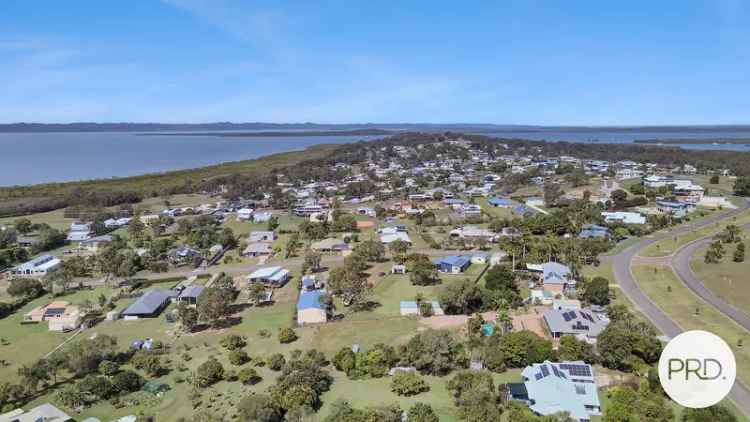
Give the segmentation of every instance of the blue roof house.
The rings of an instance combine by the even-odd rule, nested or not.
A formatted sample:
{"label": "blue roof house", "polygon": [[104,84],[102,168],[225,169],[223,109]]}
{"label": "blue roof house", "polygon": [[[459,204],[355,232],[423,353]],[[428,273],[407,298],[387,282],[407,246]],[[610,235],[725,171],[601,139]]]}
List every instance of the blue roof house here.
{"label": "blue roof house", "polygon": [[499,207],[506,208],[511,207],[514,205],[513,201],[507,198],[490,198],[487,202],[491,205],[495,207]]}
{"label": "blue roof house", "polygon": [[325,290],[314,290],[312,291],[304,291],[300,294],[297,305],[297,320],[298,324],[302,325],[324,323],[327,321],[327,310],[324,301],[326,294]]}
{"label": "blue roof house", "polygon": [[436,259],[432,262],[438,267],[438,271],[444,273],[451,273],[455,274],[462,273],[471,265],[471,261],[469,257],[463,256],[447,256]]}
{"label": "blue roof house", "polygon": [[609,228],[593,224],[587,224],[583,226],[581,231],[578,235],[579,238],[584,238],[605,239],[610,237]]}

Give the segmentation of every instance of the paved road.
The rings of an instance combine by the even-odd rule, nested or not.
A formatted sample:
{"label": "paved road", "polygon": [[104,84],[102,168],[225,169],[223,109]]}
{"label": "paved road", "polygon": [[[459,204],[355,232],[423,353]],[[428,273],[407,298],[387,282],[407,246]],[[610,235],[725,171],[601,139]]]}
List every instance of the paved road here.
{"label": "paved road", "polygon": [[[715,223],[738,214],[750,208],[750,204],[743,200],[742,205],[736,209],[707,217],[701,221],[680,226],[668,232],[658,234],[653,237],[643,239],[609,258],[613,265],[614,277],[627,297],[644,313],[659,331],[671,338],[685,331],[667,315],[641,291],[631,272],[631,262],[638,252],[657,241],[696,230]],[[746,416],[750,417],[750,390],[743,384],[737,382],[730,393],[730,397]]]}
{"label": "paved road", "polygon": [[[734,307],[705,287],[703,283],[695,274],[690,267],[689,263],[691,258],[697,250],[713,241],[713,237],[709,236],[692,242],[684,246],[677,251],[672,258],[671,265],[675,272],[687,287],[691,290],[703,300],[716,308],[725,315],[750,332],[750,316]],[[745,229],[750,228],[750,223],[742,227]]]}

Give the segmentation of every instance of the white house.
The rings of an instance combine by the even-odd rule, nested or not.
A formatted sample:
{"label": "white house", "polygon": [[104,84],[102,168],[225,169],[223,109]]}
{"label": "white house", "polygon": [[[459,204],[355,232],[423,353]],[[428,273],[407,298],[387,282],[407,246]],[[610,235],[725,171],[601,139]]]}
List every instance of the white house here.
{"label": "white house", "polygon": [[640,224],[646,224],[646,217],[639,213],[635,212],[625,212],[619,211],[617,212],[602,212],[601,214],[604,218],[606,223]]}
{"label": "white house", "polygon": [[33,259],[12,269],[11,274],[16,276],[25,277],[42,277],[55,270],[61,265],[61,260],[58,258],[51,255],[44,255]]}

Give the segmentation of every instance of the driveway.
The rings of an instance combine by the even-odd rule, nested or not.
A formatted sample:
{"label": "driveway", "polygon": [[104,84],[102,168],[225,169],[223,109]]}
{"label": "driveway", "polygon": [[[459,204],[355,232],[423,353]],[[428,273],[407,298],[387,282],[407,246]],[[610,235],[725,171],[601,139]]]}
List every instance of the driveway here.
{"label": "driveway", "polygon": [[[707,217],[701,221],[680,226],[668,232],[658,234],[650,238],[644,238],[617,254],[610,257],[613,267],[614,277],[624,293],[634,304],[653,324],[659,330],[670,339],[685,331],[668,316],[640,290],[631,272],[631,263],[636,255],[642,250],[657,241],[683,234],[718,222],[738,214],[748,209],[750,205],[747,201],[743,201],[741,206],[736,209]],[[730,397],[746,416],[750,417],[750,390],[743,384],[736,382],[734,387],[730,393]],[[688,285],[687,281],[678,273],[679,277]]]}

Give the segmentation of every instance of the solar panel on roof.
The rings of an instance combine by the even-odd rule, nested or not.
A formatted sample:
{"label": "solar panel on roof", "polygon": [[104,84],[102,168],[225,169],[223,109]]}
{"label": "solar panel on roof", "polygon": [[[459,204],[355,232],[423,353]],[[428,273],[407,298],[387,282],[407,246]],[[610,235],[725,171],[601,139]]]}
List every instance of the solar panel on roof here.
{"label": "solar panel on roof", "polygon": [[542,373],[544,377],[546,377],[550,375],[549,370],[547,366],[548,365],[542,365],[541,368]]}
{"label": "solar panel on roof", "polygon": [[560,371],[558,369],[556,366],[552,365],[552,369],[555,376],[559,378],[566,378],[564,374]]}
{"label": "solar panel on roof", "polygon": [[541,373],[537,373],[535,376],[535,378],[537,381],[541,379],[542,378],[542,374]]}
{"label": "solar panel on roof", "polygon": [[65,312],[65,308],[49,308],[45,310],[44,317],[50,317],[63,315]]}

